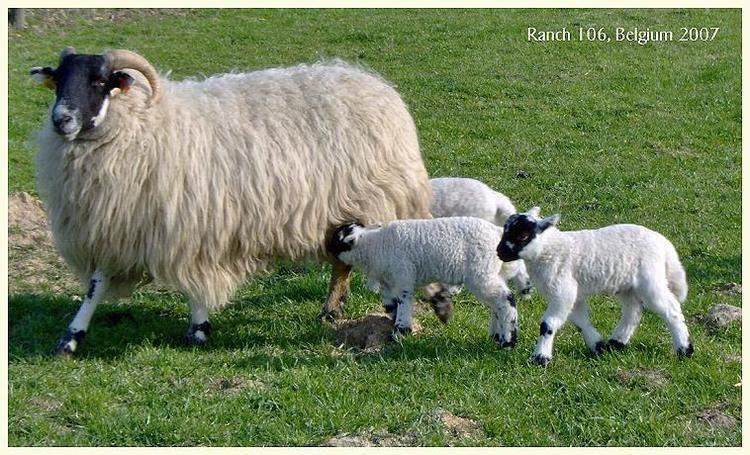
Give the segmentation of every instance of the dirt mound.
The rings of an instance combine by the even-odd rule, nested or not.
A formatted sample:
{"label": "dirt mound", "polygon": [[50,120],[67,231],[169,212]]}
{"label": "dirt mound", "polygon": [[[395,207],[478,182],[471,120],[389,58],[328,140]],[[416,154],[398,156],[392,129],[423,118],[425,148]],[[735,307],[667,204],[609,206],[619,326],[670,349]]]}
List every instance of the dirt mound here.
{"label": "dirt mound", "polygon": [[444,428],[448,432],[458,438],[465,438],[476,439],[484,437],[485,433],[481,424],[468,418],[457,416],[446,410],[438,409],[435,415],[436,419]]}
{"label": "dirt mound", "polygon": [[[362,349],[376,350],[382,347],[391,340],[391,335],[393,328],[393,322],[389,317],[384,314],[369,314],[363,318],[351,320],[342,320],[334,322],[333,325],[337,342],[345,345]],[[413,334],[421,330],[421,325],[415,320],[412,321]]]}
{"label": "dirt mound", "polygon": [[717,304],[712,307],[708,313],[703,319],[703,321],[707,326],[714,327],[724,327],[735,321],[741,320],[742,314],[742,308],[725,304]]}
{"label": "dirt mound", "polygon": [[742,293],[742,288],[741,284],[731,282],[727,283],[721,284],[715,287],[716,291],[722,294],[729,295],[738,295]]}
{"label": "dirt mound", "polygon": [[363,432],[354,434],[346,433],[342,433],[324,441],[319,445],[322,447],[399,447],[412,446],[416,445],[416,435],[410,434],[396,434],[390,433],[384,430],[373,430],[371,429]]}
{"label": "dirt mound", "polygon": [[8,220],[9,269],[8,273],[10,294],[46,291],[54,293],[62,293],[79,292],[79,283],[61,259],[55,247],[42,203],[37,199],[25,192],[13,194],[9,197]]}
{"label": "dirt mound", "polygon": [[623,385],[630,388],[640,387],[649,390],[665,386],[669,380],[669,376],[666,371],[659,369],[637,369],[629,370],[619,369],[615,375],[617,380]]}
{"label": "dirt mound", "polygon": [[725,403],[720,403],[712,407],[704,410],[697,414],[697,418],[699,422],[706,424],[711,427],[718,428],[732,428],[738,426],[738,419],[724,412],[727,406]]}

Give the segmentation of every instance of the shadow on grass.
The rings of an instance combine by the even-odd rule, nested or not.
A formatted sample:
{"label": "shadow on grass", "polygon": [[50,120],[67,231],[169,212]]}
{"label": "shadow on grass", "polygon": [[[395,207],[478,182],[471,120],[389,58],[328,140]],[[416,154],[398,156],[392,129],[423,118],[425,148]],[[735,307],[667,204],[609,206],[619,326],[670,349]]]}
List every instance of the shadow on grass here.
{"label": "shadow on grass", "polygon": [[694,252],[689,256],[684,258],[683,261],[688,277],[688,282],[699,282],[706,285],[715,284],[722,284],[731,281],[741,282],[741,255],[720,258],[712,257],[701,252]]}

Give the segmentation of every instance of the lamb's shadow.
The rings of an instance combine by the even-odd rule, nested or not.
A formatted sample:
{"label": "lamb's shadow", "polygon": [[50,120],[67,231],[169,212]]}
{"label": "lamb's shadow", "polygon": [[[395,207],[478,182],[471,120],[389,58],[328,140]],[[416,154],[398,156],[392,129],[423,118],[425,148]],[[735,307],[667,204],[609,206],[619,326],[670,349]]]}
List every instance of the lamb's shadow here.
{"label": "lamb's shadow", "polygon": [[741,263],[742,259],[741,255],[726,257],[714,257],[704,254],[698,250],[688,255],[683,257],[682,260],[687,272],[689,282],[701,283],[705,285],[709,285],[724,284],[730,282],[740,282],[742,279],[741,274],[742,268]]}

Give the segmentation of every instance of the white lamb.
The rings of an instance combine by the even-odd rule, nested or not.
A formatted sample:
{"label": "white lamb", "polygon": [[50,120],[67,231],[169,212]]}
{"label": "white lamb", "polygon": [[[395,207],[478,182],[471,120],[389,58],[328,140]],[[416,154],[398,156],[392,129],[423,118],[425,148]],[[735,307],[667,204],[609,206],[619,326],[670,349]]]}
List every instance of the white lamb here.
{"label": "white lamb", "polygon": [[453,285],[462,284],[490,309],[492,315],[489,326],[490,336],[502,347],[512,347],[516,343],[518,322],[515,299],[499,273],[502,265],[495,252],[495,248],[501,237],[501,229],[484,220],[468,217],[455,217],[427,220],[408,220],[394,221],[382,226],[367,227],[354,223],[341,226],[335,231],[329,246],[329,252],[343,262],[361,269],[367,276],[369,281],[380,283],[384,306],[394,319],[394,335],[412,331],[412,301],[415,287],[437,282]]}
{"label": "white lamb", "polygon": [[[435,218],[469,216],[483,219],[498,226],[502,227],[508,218],[517,211],[510,199],[503,194],[494,190],[484,183],[475,179],[455,177],[443,177],[430,179],[432,191],[431,214]],[[509,262],[504,262],[501,273],[505,280],[513,282],[524,298],[529,298],[532,285],[522,260]],[[454,295],[460,289],[454,288],[449,291]]]}
{"label": "white lamb", "polygon": [[[610,348],[621,349],[626,346],[639,323],[643,307],[657,313],[667,324],[671,333],[674,348],[680,358],[692,356],[693,348],[680,304],[685,301],[688,289],[684,270],[673,245],[663,236],[642,226],[626,224],[608,226],[600,229],[562,232],[555,227],[559,221],[559,214],[539,220],[539,208],[535,207],[527,212],[511,216],[506,223],[502,239],[497,248],[499,258],[504,261],[524,259],[533,283],[548,300],[548,306],[540,326],[540,335],[532,359],[535,364],[545,365],[551,361],[554,335],[568,319],[580,329],[587,345],[592,352],[599,354]],[[601,336],[590,322],[587,298],[596,294],[616,295],[622,303],[622,316],[608,343],[604,343]]]}

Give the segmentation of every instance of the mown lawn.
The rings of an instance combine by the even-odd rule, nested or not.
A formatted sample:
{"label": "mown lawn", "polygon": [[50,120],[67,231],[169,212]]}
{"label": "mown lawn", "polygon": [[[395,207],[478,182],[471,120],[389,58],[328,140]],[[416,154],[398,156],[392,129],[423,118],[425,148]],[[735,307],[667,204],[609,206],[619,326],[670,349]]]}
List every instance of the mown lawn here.
{"label": "mown lawn", "polygon": [[[28,14],[28,28],[9,32],[9,195],[22,190],[34,194],[32,134],[43,120],[52,94],[29,80],[29,67],[55,64],[59,52],[66,44],[89,54],[116,47],[137,50],[174,79],[336,58],[365,65],[394,83],[409,105],[418,126],[427,169],[434,176],[476,177],[510,196],[521,210],[539,204],[544,213],[562,213],[561,229],[578,229],[622,222],[640,223],[665,234],[675,244],[689,275],[690,293],[684,309],[697,353],[683,362],[674,357],[667,328],[654,314],[647,314],[627,351],[591,359],[578,332],[568,325],[557,338],[554,363],[545,369],[528,365],[545,302],[538,295],[520,304],[521,336],[515,351],[501,351],[487,338],[488,311],[466,292],[457,297],[455,318],[445,327],[429,311],[418,314],[423,331],[376,353],[338,346],[330,329],[315,319],[325,297],[328,271],[317,264],[284,264],[247,284],[225,310],[211,318],[216,332],[207,348],[192,348],[181,344],[190,317],[186,300],[179,294],[151,287],[138,291],[129,302],[99,308],[79,358],[68,362],[48,355],[76,310],[75,292],[50,292],[46,283],[11,283],[18,291],[9,296],[9,445],[317,445],[339,434],[387,434],[413,445],[497,445],[734,446],[741,445],[741,332],[739,324],[710,330],[700,319],[717,302],[741,306],[741,295],[719,292],[721,285],[741,282],[741,16],[739,10],[201,10],[165,12]],[[714,41],[649,43],[591,42],[530,43],[525,38],[527,26],[550,29],[637,27],[680,32],[680,27],[721,27]],[[356,318],[379,309],[379,300],[356,274],[346,316]],[[595,324],[605,335],[615,327],[620,305],[604,297],[591,301]],[[468,436],[445,428],[435,416],[441,409],[472,420],[480,429]]]}

